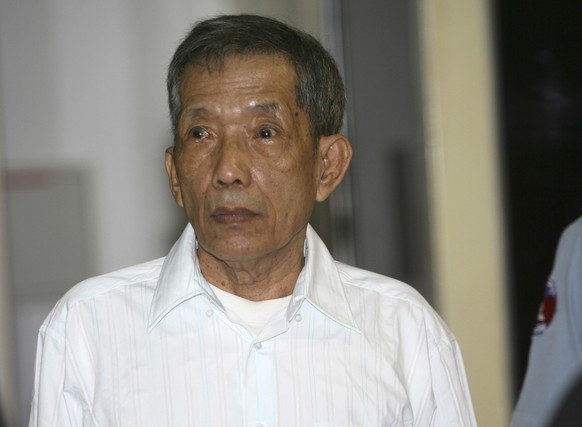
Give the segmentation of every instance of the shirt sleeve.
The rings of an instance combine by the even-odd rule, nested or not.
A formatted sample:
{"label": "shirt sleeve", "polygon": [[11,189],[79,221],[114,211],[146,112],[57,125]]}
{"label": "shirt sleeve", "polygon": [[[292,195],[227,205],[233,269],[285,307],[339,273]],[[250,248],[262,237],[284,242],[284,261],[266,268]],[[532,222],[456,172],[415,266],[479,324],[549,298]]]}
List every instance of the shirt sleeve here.
{"label": "shirt sleeve", "polygon": [[398,368],[404,381],[415,427],[473,427],[477,425],[460,348],[454,335],[434,310],[425,303],[420,306],[416,304],[408,306],[404,304],[404,308],[399,314],[398,339],[399,345]]}
{"label": "shirt sleeve", "polygon": [[457,341],[451,336],[448,340],[434,349],[430,359],[433,390],[436,407],[430,427],[470,427],[477,426],[462,357]]}
{"label": "shirt sleeve", "polygon": [[79,426],[83,425],[83,412],[80,399],[76,393],[67,390],[66,379],[70,374],[70,366],[67,366],[66,342],[65,335],[50,329],[49,325],[54,319],[58,306],[49,316],[41,328],[38,337],[33,393],[29,423],[29,427],[56,427]]}

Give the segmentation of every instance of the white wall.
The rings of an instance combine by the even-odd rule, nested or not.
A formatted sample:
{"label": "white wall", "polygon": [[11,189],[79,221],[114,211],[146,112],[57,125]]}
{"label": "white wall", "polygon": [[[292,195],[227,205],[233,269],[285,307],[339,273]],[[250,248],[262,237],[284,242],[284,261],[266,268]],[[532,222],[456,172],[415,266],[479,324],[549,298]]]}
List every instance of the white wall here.
{"label": "white wall", "polygon": [[[165,89],[165,72],[173,51],[192,23],[200,18],[221,13],[257,13],[274,15],[314,33],[319,34],[325,1],[187,0],[155,1],[1,0],[0,5],[0,99],[2,155],[2,163],[7,170],[40,170],[58,174],[63,171],[79,171],[85,225],[82,229],[88,254],[87,275],[95,275],[164,255],[185,222],[168,191],[163,163],[165,147],[171,144]],[[20,418],[24,426],[27,416],[38,325],[63,290],[74,282],[52,287],[47,279],[40,296],[7,287],[5,281],[0,282],[0,301],[6,303],[5,294],[10,290],[15,296],[15,314],[17,335]],[[11,371],[7,359],[15,343],[0,336],[0,389],[11,389],[6,374]],[[9,312],[0,308],[2,316]]]}
{"label": "white wall", "polygon": [[167,3],[153,2],[141,7],[136,2],[15,1],[3,3],[0,15],[1,82],[4,90],[7,168],[80,168],[88,174],[89,209],[94,249],[93,271],[97,273],[162,255],[166,250],[172,207],[167,193],[163,165],[163,148],[170,143],[165,98],[164,76],[169,58],[177,42],[193,19],[215,12],[216,6],[189,6],[187,1]]}

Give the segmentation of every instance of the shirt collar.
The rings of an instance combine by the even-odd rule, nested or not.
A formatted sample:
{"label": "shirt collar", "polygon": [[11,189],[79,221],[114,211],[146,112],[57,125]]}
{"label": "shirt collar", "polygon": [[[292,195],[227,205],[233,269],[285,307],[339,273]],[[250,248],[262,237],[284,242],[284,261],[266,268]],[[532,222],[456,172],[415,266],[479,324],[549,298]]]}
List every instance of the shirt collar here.
{"label": "shirt collar", "polygon": [[200,270],[196,253],[196,238],[192,227],[189,223],[164,260],[150,308],[148,323],[148,333],[171,311],[186,300],[205,293],[215,298]]}
{"label": "shirt collar", "polygon": [[297,283],[294,295],[304,295],[305,299],[325,315],[346,327],[360,331],[353,317],[341,278],[335,262],[324,243],[309,224],[306,236],[306,251],[305,255],[306,261],[304,271]]}
{"label": "shirt collar", "polygon": [[[325,315],[342,325],[358,331],[359,330],[353,318],[345,292],[335,262],[326,247],[313,228],[309,225],[307,229],[305,251],[306,264],[298,279],[292,298],[287,311],[287,319],[291,319],[305,299]],[[192,226],[188,224],[181,236],[172,248],[164,261],[151,304],[148,322],[148,333],[172,310],[185,301],[199,295],[206,294],[218,307],[222,307],[201,272],[195,250],[196,246],[196,238]]]}

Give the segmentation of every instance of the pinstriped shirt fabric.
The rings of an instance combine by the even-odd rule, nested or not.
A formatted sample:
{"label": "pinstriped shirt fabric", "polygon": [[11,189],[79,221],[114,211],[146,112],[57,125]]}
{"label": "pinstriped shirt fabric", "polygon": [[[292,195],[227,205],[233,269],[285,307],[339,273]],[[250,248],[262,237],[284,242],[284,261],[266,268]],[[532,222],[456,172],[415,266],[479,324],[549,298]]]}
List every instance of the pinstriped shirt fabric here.
{"label": "pinstriped shirt fabric", "polygon": [[307,232],[306,263],[287,308],[273,318],[257,336],[230,318],[200,272],[195,254],[195,235],[189,225],[167,257],[82,282],[70,290],[58,303],[40,328],[30,426],[335,426],[476,426],[460,352],[456,340],[443,322],[415,290],[400,282],[334,261],[321,240],[310,227]]}

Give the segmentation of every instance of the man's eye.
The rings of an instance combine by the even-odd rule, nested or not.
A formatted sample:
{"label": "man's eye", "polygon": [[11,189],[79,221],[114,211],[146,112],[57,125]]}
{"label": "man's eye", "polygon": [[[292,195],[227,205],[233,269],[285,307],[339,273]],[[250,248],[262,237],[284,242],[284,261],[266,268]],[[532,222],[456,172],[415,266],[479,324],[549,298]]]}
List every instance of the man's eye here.
{"label": "man's eye", "polygon": [[259,134],[260,138],[267,139],[273,138],[274,137],[276,132],[273,129],[265,127],[259,130]]}
{"label": "man's eye", "polygon": [[198,128],[193,128],[190,132],[191,136],[195,139],[201,139],[205,138],[208,134],[203,128],[200,128],[196,127]]}

